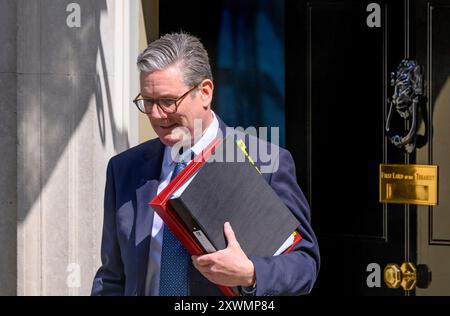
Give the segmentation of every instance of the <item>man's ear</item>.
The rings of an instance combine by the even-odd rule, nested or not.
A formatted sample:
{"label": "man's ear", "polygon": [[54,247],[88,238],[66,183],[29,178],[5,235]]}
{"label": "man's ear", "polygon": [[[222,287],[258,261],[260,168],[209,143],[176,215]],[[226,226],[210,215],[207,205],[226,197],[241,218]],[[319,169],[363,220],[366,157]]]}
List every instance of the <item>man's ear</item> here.
{"label": "man's ear", "polygon": [[200,85],[199,89],[200,91],[200,95],[203,105],[203,106],[206,110],[210,105],[212,101],[213,94],[214,88],[214,83],[209,79],[205,79]]}

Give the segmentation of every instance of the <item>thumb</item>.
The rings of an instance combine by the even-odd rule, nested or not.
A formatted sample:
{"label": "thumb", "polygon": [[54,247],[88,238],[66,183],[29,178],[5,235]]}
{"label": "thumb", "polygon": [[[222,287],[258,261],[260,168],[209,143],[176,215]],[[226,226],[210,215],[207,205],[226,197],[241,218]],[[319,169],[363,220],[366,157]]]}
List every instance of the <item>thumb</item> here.
{"label": "thumb", "polygon": [[239,244],[237,240],[234,232],[229,222],[226,222],[224,225],[224,233],[228,243],[228,248],[229,246],[234,247],[239,246]]}

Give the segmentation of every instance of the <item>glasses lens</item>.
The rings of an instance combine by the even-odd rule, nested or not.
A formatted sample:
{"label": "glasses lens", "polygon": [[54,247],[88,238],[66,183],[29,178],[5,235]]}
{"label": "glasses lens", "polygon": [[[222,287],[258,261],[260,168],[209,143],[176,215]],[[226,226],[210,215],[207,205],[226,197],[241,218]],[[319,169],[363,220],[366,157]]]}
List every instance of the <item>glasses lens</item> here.
{"label": "glasses lens", "polygon": [[176,104],[176,100],[170,99],[160,99],[158,102],[158,103],[162,109],[164,111],[167,113],[171,113],[175,112],[177,107]]}
{"label": "glasses lens", "polygon": [[[135,101],[135,103],[140,111],[144,113],[148,113],[146,108],[145,103],[149,103],[141,99],[139,99]],[[152,108],[148,109],[151,110],[151,109]]]}

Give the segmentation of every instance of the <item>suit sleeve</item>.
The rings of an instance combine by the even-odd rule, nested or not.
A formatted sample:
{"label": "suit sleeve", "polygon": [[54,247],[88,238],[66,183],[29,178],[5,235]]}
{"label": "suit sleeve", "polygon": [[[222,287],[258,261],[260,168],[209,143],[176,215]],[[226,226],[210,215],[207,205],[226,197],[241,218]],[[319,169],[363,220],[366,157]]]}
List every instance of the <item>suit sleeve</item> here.
{"label": "suit sleeve", "polygon": [[110,160],[108,164],[107,171],[104,202],[104,217],[102,238],[101,247],[101,258],[102,264],[94,278],[91,295],[112,295],[116,296],[120,295],[124,295],[124,280],[123,263],[122,263],[120,250],[117,238],[116,227],[115,205],[116,198],[115,189],[115,185],[112,160]]}
{"label": "suit sleeve", "polygon": [[307,294],[311,291],[317,277],[320,264],[320,259],[319,250],[316,237],[311,226],[311,216],[309,206],[303,193],[297,183],[296,178],[295,165],[291,155],[288,151],[280,148],[278,170],[272,174],[269,183],[273,189],[301,223],[300,229],[300,233],[303,239],[295,247],[290,253],[272,257],[249,257],[254,264],[256,276],[256,287],[252,294],[259,296],[268,295],[298,295]]}

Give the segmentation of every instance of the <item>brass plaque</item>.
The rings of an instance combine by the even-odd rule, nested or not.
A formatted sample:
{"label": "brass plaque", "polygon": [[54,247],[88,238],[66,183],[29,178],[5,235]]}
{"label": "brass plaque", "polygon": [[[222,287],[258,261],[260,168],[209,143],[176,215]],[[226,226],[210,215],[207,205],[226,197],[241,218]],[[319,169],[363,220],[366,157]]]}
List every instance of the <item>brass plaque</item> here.
{"label": "brass plaque", "polygon": [[438,166],[434,165],[396,165],[380,164],[379,184],[380,202],[385,203],[415,204],[424,205],[438,205]]}

